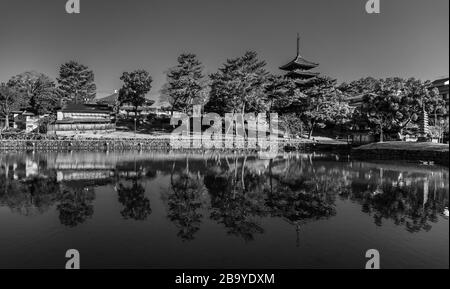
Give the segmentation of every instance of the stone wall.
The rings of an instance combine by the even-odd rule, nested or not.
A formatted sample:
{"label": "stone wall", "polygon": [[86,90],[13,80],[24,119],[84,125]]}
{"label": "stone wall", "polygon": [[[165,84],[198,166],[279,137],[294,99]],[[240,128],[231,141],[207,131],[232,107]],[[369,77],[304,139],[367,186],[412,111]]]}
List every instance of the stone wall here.
{"label": "stone wall", "polygon": [[[160,138],[158,139],[123,139],[119,140],[115,139],[70,139],[38,140],[0,140],[0,150],[42,150],[46,151],[55,150],[87,150],[91,151],[98,150],[102,151],[107,150],[113,151],[116,150],[173,150],[169,138]],[[315,151],[315,150],[336,152],[341,151],[349,151],[349,146],[344,143],[340,144],[332,143],[317,143],[299,140],[283,140],[279,141],[278,145],[279,151]],[[215,148],[212,150],[229,151],[235,151],[256,152],[256,149],[250,148],[246,148],[248,143],[245,143],[244,148]],[[197,148],[186,149],[176,149],[180,151],[186,150],[191,151],[204,151],[207,149]]]}

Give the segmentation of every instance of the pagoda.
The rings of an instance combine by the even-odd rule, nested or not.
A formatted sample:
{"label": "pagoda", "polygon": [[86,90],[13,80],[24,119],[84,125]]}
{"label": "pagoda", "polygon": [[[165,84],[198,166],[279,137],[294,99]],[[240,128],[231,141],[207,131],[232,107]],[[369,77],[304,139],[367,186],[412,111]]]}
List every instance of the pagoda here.
{"label": "pagoda", "polygon": [[300,55],[300,38],[297,33],[297,54],[294,60],[285,65],[280,67],[281,70],[286,71],[285,77],[296,80],[295,81],[298,85],[302,85],[306,84],[317,77],[320,74],[309,70],[316,68],[319,64],[307,60]]}
{"label": "pagoda", "polygon": [[430,137],[430,132],[428,120],[428,114],[424,108],[423,107],[421,116],[419,118],[419,127],[418,138],[418,142],[425,142],[429,141]]}

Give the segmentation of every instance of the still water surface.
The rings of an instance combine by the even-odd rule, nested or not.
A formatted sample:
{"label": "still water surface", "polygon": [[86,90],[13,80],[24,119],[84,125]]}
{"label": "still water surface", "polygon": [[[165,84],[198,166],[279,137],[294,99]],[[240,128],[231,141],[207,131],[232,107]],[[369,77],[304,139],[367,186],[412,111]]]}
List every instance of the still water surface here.
{"label": "still water surface", "polygon": [[283,154],[271,161],[260,159],[256,156],[207,154],[199,155],[124,152],[120,153],[71,152],[63,153],[0,153],[0,268],[64,268],[66,250],[74,248],[80,251],[82,268],[364,268],[365,252],[373,248],[380,251],[382,268],[449,268],[449,236],[448,205],[449,199],[448,168],[395,162],[364,162],[352,160],[347,156],[327,154]]}

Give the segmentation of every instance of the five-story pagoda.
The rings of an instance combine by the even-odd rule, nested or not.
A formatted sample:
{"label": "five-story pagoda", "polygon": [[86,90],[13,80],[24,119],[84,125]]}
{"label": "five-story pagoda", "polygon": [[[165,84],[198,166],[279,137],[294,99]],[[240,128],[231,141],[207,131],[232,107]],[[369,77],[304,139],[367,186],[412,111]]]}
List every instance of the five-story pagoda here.
{"label": "five-story pagoda", "polygon": [[290,78],[295,80],[298,85],[304,85],[311,81],[320,74],[309,70],[316,68],[319,64],[307,60],[300,55],[300,38],[297,33],[297,55],[295,59],[285,65],[280,67],[281,70],[287,71],[284,77]]}

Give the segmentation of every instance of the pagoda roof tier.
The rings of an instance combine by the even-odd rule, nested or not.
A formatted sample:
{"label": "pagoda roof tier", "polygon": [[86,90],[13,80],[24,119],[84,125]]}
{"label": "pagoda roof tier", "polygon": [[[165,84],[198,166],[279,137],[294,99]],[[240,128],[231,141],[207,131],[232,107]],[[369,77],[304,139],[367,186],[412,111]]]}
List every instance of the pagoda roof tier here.
{"label": "pagoda roof tier", "polygon": [[319,75],[319,73],[317,72],[304,71],[300,70],[294,70],[296,71],[291,71],[286,74],[287,77],[296,79],[298,78],[303,79],[307,79],[315,77]]}
{"label": "pagoda roof tier", "polygon": [[301,86],[308,85],[314,81],[314,79],[312,78],[308,78],[310,79],[296,79],[295,82],[296,84]]}
{"label": "pagoda roof tier", "polygon": [[316,67],[320,65],[317,63],[312,62],[305,59],[301,56],[299,54],[296,58],[287,64],[283,66],[280,67],[281,70],[287,71],[291,71],[300,69],[304,70],[308,70]]}

